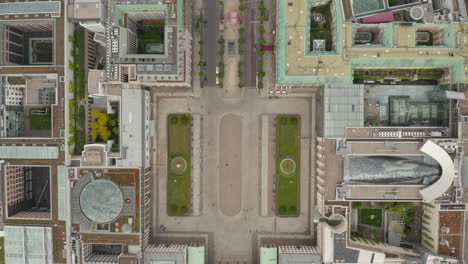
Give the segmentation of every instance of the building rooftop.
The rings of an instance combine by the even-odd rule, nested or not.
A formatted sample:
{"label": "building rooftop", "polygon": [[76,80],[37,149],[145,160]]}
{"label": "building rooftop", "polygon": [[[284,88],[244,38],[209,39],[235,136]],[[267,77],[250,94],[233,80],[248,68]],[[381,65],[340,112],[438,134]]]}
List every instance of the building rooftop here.
{"label": "building rooftop", "polygon": [[59,159],[59,151],[58,147],[54,146],[0,146],[0,158],[3,159],[40,159],[44,160],[49,159]]}
{"label": "building rooftop", "polygon": [[0,3],[0,15],[13,15],[34,14],[45,14],[54,13],[60,15],[61,11],[61,1],[34,1],[30,2],[26,2],[4,3]]}
{"label": "building rooftop", "polygon": [[123,196],[122,192],[116,184],[108,180],[100,179],[88,183],[83,189],[80,195],[80,201],[81,209],[85,215],[87,217],[94,222],[99,223],[107,223],[113,220],[119,216],[123,208]]}
{"label": "building rooftop", "polygon": [[100,16],[102,11],[101,9],[105,7],[102,3],[102,0],[75,0],[74,9],[74,18],[77,19],[100,19]]}
{"label": "building rooftop", "polygon": [[144,167],[145,157],[143,157],[144,153],[144,123],[145,113],[144,109],[145,105],[145,91],[137,89],[122,89],[121,124],[121,140],[122,158],[119,162],[121,167]]}
{"label": "building rooftop", "polygon": [[331,138],[335,138],[344,137],[346,127],[361,127],[364,123],[364,91],[362,85],[335,85],[329,84],[323,91],[323,101],[321,106],[323,115],[322,127],[322,133],[324,137]]}
{"label": "building rooftop", "polygon": [[277,264],[278,262],[278,251],[277,247],[261,247],[260,250],[260,264]]}
{"label": "building rooftop", "polygon": [[6,263],[18,264],[22,263],[53,264],[53,250],[52,229],[51,227],[27,226],[5,226],[4,232],[5,238],[5,259]]}
{"label": "building rooftop", "polygon": [[[333,22],[336,29],[334,35],[335,51],[331,52],[314,53],[310,51],[310,7],[317,4],[317,1],[307,0],[278,1],[277,10],[276,58],[277,62],[276,81],[277,86],[298,86],[327,83],[344,83],[349,84],[353,82],[352,72],[356,68],[375,68],[379,67],[422,68],[430,66],[436,68],[451,68],[451,82],[456,83],[468,81],[468,77],[464,73],[468,70],[463,68],[463,53],[455,52],[456,43],[468,43],[468,33],[454,34],[462,30],[459,23],[438,24],[442,29],[443,45],[425,47],[416,45],[416,30],[426,25],[422,23],[387,23],[379,24],[384,30],[382,45],[364,45],[354,46],[354,26],[368,24],[346,23],[342,20],[342,3],[347,1],[331,0]],[[383,1],[374,1],[362,0],[352,2],[362,10],[375,8],[374,4],[378,5]],[[366,49],[364,53],[362,48]]]}
{"label": "building rooftop", "polygon": [[190,247],[192,246],[188,247],[188,259],[190,260],[190,264],[204,264],[205,262],[205,247]]}

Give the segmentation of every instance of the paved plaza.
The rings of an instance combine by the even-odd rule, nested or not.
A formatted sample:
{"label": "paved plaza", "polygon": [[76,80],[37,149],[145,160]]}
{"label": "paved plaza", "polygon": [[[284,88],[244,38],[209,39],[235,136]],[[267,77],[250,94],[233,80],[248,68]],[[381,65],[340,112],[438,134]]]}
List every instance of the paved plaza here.
{"label": "paved plaza", "polygon": [[[208,234],[209,263],[221,263],[234,260],[243,263],[255,263],[256,254],[255,250],[258,236],[262,234],[297,235],[313,234],[310,229],[312,219],[310,210],[315,202],[315,192],[310,192],[311,186],[315,186],[313,172],[315,156],[311,140],[315,139],[315,112],[315,97],[288,97],[280,99],[269,99],[260,96],[257,90],[244,90],[240,98],[225,98],[223,89],[208,87],[202,89],[200,97],[167,97],[153,92],[153,117],[155,121],[157,134],[153,152],[154,185],[153,210],[153,237],[167,236],[171,233],[178,234]],[[160,164],[167,164],[167,115],[175,113],[189,113],[200,118],[200,122],[194,122],[192,141],[193,164],[200,162],[200,168],[192,172],[192,199],[193,215],[184,217],[171,217],[167,215],[166,201],[167,167]],[[301,116],[301,162],[300,213],[299,217],[276,217],[274,205],[275,142],[274,123],[276,114],[296,114]],[[162,235],[159,226],[164,225],[167,229]]]}

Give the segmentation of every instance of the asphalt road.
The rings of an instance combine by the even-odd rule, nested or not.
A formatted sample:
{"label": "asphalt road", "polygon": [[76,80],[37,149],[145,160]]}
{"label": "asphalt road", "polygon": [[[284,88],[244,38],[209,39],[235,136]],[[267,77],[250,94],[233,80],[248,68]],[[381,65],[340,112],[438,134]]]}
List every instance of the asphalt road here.
{"label": "asphalt road", "polygon": [[[207,21],[204,36],[203,34],[204,46],[204,54],[203,59],[207,64],[206,74],[208,81],[206,86],[216,86],[216,67],[220,60],[218,53],[219,47],[218,41],[220,33],[219,27],[220,21],[220,17],[219,0],[203,0],[203,7],[202,11],[205,19]],[[196,61],[195,64],[199,64]],[[200,14],[196,14],[197,16]]]}
{"label": "asphalt road", "polygon": [[257,9],[259,5],[258,6],[258,2],[250,2],[246,4],[246,9],[244,12],[245,16],[244,21],[244,28],[246,29],[245,36],[246,42],[244,46],[245,51],[244,56],[244,77],[243,81],[246,87],[256,87],[256,74],[258,62],[257,47],[258,24],[255,22]]}

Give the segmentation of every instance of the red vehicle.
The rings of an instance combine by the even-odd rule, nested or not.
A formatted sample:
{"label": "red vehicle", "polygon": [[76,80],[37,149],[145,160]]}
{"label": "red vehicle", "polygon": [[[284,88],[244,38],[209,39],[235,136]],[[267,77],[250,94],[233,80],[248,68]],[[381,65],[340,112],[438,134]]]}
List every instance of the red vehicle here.
{"label": "red vehicle", "polygon": [[273,51],[275,50],[275,46],[273,45],[261,45],[260,48],[260,50],[265,51]]}

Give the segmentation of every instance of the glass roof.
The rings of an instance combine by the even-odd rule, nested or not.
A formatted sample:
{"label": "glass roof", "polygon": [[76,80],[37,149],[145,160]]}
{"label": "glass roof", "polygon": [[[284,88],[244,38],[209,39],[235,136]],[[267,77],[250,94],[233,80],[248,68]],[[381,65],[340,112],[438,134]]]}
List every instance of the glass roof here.
{"label": "glass roof", "polygon": [[36,1],[34,2],[27,2],[5,3],[0,3],[0,15],[6,15],[27,14],[38,14],[57,13],[61,13],[61,1]]}
{"label": "glass roof", "polygon": [[5,236],[5,262],[11,264],[24,264],[28,263],[43,264],[53,264],[52,229],[49,227],[40,227],[18,226],[5,226],[4,232]]}
{"label": "glass roof", "polygon": [[48,146],[0,146],[0,158],[7,159],[59,159],[59,152],[58,147]]}

